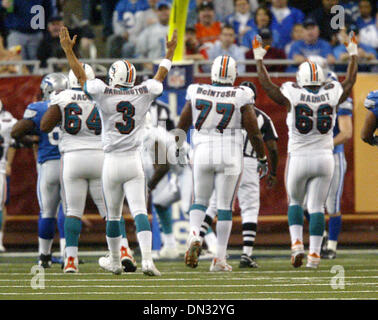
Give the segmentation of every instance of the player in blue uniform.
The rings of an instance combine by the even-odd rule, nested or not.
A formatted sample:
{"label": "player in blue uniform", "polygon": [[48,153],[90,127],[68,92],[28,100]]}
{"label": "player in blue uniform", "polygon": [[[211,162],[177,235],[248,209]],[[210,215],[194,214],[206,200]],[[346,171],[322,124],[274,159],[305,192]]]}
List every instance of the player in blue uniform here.
{"label": "player in blue uniform", "polygon": [[365,100],[364,104],[368,111],[367,113],[361,133],[361,139],[365,142],[373,146],[378,146],[378,135],[375,135],[375,133],[378,128],[378,90],[370,92]]}
{"label": "player in blue uniform", "polygon": [[[60,181],[59,177],[60,169],[60,155],[58,145],[61,131],[58,126],[49,134],[43,133],[40,129],[40,124],[42,117],[48,108],[50,95],[68,88],[68,79],[63,74],[57,73],[53,73],[44,77],[41,83],[41,88],[43,100],[38,102],[29,104],[26,109],[23,118],[16,123],[13,128],[11,133],[12,137],[24,144],[29,145],[36,142],[36,135],[38,138],[38,145],[37,168],[38,174],[37,193],[40,209],[40,216],[38,225],[39,247],[39,263],[42,267],[47,268],[51,267],[52,262],[51,249],[54,237],[57,213],[61,201],[60,192]],[[59,219],[60,222],[65,219]],[[62,235],[60,228],[60,234]]]}

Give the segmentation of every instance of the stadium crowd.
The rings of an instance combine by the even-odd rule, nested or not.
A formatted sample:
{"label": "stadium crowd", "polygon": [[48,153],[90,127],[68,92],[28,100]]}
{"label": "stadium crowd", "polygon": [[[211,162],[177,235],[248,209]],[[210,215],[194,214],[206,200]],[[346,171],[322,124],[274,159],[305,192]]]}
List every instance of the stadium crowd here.
{"label": "stadium crowd", "polygon": [[[310,1],[290,0],[190,0],[186,26],[186,58],[197,60],[213,60],[217,55],[227,54],[239,61],[253,59],[252,40],[256,34],[260,34],[265,45],[271,46],[265,59],[292,59],[298,64],[309,58],[323,65],[329,65],[336,71],[345,71],[346,65],[334,64],[338,62],[346,62],[347,53],[343,44],[348,34],[352,29],[358,35],[359,47],[360,71],[375,71],[377,66],[367,65],[362,62],[377,59],[378,37],[377,0],[371,0],[314,0]],[[138,58],[155,59],[163,57],[165,53],[165,38],[167,33],[172,0],[81,0],[82,11],[81,20],[79,16],[63,17],[64,7],[69,1],[61,0],[1,0],[0,21],[1,36],[0,43],[4,41],[5,45],[0,47],[0,60],[24,59],[29,60],[40,59],[42,67],[46,67],[46,61],[51,57],[64,58],[64,54],[59,44],[59,31],[64,22],[69,21],[70,33],[77,34],[79,39],[76,53],[83,57],[98,58],[96,44],[101,43],[105,46],[105,58]],[[33,29],[30,23],[33,16],[30,9],[35,5],[44,5],[47,24],[46,30]],[[330,27],[332,19],[337,20],[338,11],[331,10],[334,5],[341,5],[345,10],[345,28],[338,29]],[[270,65],[267,70],[281,72],[296,72],[296,66]],[[102,24],[102,41],[95,41],[95,33],[92,27],[97,24]],[[239,64],[239,73],[256,71],[255,66]],[[13,72],[9,67],[0,71]],[[208,71],[206,65],[201,70]]]}

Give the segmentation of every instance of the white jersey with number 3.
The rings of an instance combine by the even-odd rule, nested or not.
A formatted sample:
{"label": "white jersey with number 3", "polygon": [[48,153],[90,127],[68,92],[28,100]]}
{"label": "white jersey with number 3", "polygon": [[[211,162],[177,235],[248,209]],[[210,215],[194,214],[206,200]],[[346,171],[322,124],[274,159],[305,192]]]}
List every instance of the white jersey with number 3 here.
{"label": "white jersey with number 3", "polygon": [[102,149],[101,132],[101,121],[100,116],[94,102],[88,98],[86,94],[81,90],[64,90],[51,98],[50,105],[58,105],[60,109],[62,117],[61,125],[62,135],[59,145],[59,149],[61,153],[80,150],[97,149]]}
{"label": "white jersey with number 3", "polygon": [[86,80],[84,87],[85,93],[95,101],[100,112],[103,132],[102,136],[104,149],[105,153],[114,151],[118,152],[136,150],[140,150],[142,141],[145,115],[154,99],[162,93],[163,89],[162,83],[156,80],[152,79],[143,82],[139,85],[131,88],[115,88],[107,86],[101,79]]}
{"label": "white jersey with number 3", "polygon": [[191,103],[193,125],[195,129],[193,136],[193,144],[196,145],[200,143],[213,142],[221,141],[227,137],[232,137],[232,140],[239,144],[243,144],[242,124],[241,107],[245,105],[254,103],[254,96],[253,92],[250,88],[246,87],[220,86],[204,84],[193,84],[188,87],[186,97]]}
{"label": "white jersey with number 3", "polygon": [[286,82],[281,87],[282,94],[290,101],[291,107],[288,113],[286,122],[288,127],[289,132],[288,153],[299,152],[317,151],[324,150],[332,152],[333,148],[333,128],[335,124],[336,116],[336,111],[343,89],[339,81],[331,81],[322,86],[316,93],[301,87],[297,84],[293,82]]}

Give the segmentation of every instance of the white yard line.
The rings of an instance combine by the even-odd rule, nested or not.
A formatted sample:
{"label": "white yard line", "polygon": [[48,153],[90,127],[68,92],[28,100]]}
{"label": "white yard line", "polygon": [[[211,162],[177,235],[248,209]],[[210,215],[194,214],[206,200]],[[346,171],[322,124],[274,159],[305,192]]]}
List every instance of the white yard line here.
{"label": "white yard line", "polygon": [[[185,295],[223,295],[230,295],[247,294],[251,295],[256,294],[302,294],[300,293],[308,294],[310,291],[283,291],[263,292],[265,291],[257,292],[250,291],[244,292],[181,292],[157,292],[146,291],[142,292],[134,292],[130,294],[122,292],[85,292],[75,293],[81,295],[145,295]],[[73,292],[29,292],[27,293],[0,293],[0,295],[73,295]],[[377,291],[365,290],[357,291],[335,290],[330,291],[322,291],[312,292],[312,294],[327,294],[331,293],[335,294],[346,293],[377,293]]]}

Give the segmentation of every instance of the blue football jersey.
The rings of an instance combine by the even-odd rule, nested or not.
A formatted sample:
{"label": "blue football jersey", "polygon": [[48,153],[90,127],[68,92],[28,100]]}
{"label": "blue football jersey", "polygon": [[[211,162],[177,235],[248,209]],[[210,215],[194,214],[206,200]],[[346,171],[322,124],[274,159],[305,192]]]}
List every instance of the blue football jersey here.
{"label": "blue football jersey", "polygon": [[376,90],[371,92],[370,92],[366,98],[364,104],[367,109],[371,111],[375,115],[376,121],[376,128],[378,128],[378,90]]}
{"label": "blue football jersey", "polygon": [[[334,137],[339,134],[340,130],[339,128],[338,121],[339,116],[345,115],[352,116],[353,104],[352,98],[348,98],[347,100],[340,105],[338,110],[335,124],[333,132]],[[340,144],[336,146],[335,145],[333,152],[334,153],[344,152],[344,144]]]}
{"label": "blue football jersey", "polygon": [[34,133],[39,136],[38,157],[38,163],[43,163],[48,160],[60,159],[60,154],[58,145],[61,131],[59,127],[55,127],[53,131],[48,134],[45,133],[40,130],[40,123],[42,118],[44,114],[48,108],[48,101],[39,101],[41,102],[32,103],[28,105],[25,111],[23,118],[28,120],[32,120],[35,124]]}

